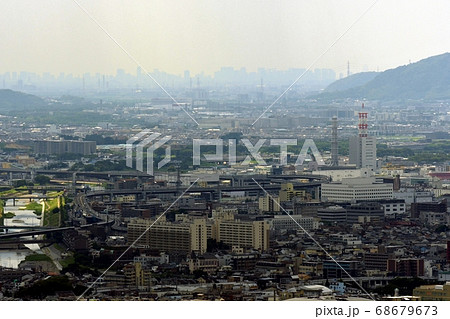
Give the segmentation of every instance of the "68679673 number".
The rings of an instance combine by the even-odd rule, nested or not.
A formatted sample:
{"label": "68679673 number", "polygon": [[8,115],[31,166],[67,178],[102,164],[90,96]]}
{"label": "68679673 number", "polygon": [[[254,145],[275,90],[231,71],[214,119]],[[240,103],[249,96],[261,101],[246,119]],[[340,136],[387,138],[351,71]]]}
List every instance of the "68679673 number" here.
{"label": "68679673 number", "polygon": [[376,315],[387,315],[385,316],[391,315],[395,316],[397,315],[401,316],[406,315],[427,316],[436,316],[438,313],[437,306],[377,306],[375,310]]}

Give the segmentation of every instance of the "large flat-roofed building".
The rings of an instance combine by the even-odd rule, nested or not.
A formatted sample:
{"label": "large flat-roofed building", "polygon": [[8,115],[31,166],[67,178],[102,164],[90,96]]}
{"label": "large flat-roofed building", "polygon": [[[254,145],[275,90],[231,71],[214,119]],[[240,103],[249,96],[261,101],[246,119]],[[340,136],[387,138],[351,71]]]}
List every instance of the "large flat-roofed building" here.
{"label": "large flat-roofed building", "polygon": [[384,253],[366,253],[363,258],[364,268],[367,270],[374,270],[385,271],[387,270],[388,254]]}
{"label": "large flat-roofed building", "polygon": [[384,220],[384,209],[382,205],[376,202],[364,202],[362,203],[352,204],[346,208],[347,212],[347,223],[352,224],[357,223],[361,223],[379,221]]}
{"label": "large flat-roofed building", "polygon": [[222,242],[230,246],[235,246],[248,249],[254,249],[262,251],[267,251],[269,248],[269,224],[265,221],[243,221],[235,219],[234,220],[228,219],[219,219],[215,221],[213,236],[218,242]]}
{"label": "large flat-roofed building", "polygon": [[340,206],[331,206],[326,208],[318,209],[317,212],[317,216],[322,222],[327,223],[346,223],[347,219],[347,213],[346,209]]}
{"label": "large flat-roofed building", "polygon": [[388,259],[387,264],[387,271],[393,273],[397,276],[411,276],[415,277],[424,276],[424,259],[406,258],[404,259]]}
{"label": "large flat-roofed building", "polygon": [[344,179],[340,182],[323,184],[321,185],[322,197],[323,201],[341,202],[358,201],[373,201],[393,198],[393,184],[387,183],[377,182],[375,178],[371,177],[366,178],[354,178]]}
{"label": "large flat-roofed building", "polygon": [[344,278],[349,276],[347,275],[353,276],[357,276],[361,269],[361,262],[354,260],[349,261],[347,260],[340,260],[336,262],[334,261],[323,261],[323,277],[328,279],[331,278]]}
{"label": "large flat-roofed building", "polygon": [[300,215],[275,215],[274,217],[268,220],[271,229],[276,230],[302,230],[302,228],[307,231],[310,230],[318,229],[318,221],[311,217],[307,217]]}
{"label": "large flat-roofed building", "polygon": [[42,141],[34,141],[34,152],[38,154],[59,154],[70,153],[86,155],[90,155],[96,152],[96,141],[82,141],[60,140],[44,140]]}
{"label": "large flat-roofed building", "polygon": [[[172,252],[187,253],[196,252],[202,254],[206,252],[207,244],[207,228],[205,219],[194,219],[188,222],[173,222],[159,221],[152,226],[154,220],[144,219],[132,219],[128,224],[127,228],[128,236],[128,241],[130,244],[137,240],[141,234],[146,233],[137,241],[136,246],[145,247],[166,252]],[[150,230],[146,231],[150,226]]]}
{"label": "large flat-roofed building", "polygon": [[404,200],[397,199],[394,199],[390,200],[380,201],[380,204],[383,206],[385,215],[387,217],[394,217],[401,216],[406,214],[406,205]]}
{"label": "large flat-roofed building", "polygon": [[444,199],[440,201],[428,202],[415,203],[411,204],[411,217],[414,218],[420,218],[421,213],[423,212],[427,212],[446,213],[447,211],[447,201],[448,200]]}
{"label": "large flat-roofed building", "polygon": [[450,301],[450,282],[447,282],[443,285],[426,285],[418,287],[413,290],[413,295],[416,296],[420,297],[421,302],[422,301]]}

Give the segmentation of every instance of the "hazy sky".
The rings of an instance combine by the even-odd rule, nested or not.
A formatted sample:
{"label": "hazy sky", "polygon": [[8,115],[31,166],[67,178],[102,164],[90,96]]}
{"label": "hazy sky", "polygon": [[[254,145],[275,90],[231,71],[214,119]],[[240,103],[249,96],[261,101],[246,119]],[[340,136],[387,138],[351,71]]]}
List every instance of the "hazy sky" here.
{"label": "hazy sky", "polygon": [[[370,0],[296,0],[258,1],[142,0],[78,0],[118,42],[148,70],[158,69],[171,73],[181,74],[185,69],[195,73],[203,71],[209,75],[223,66],[246,67],[248,71],[254,71],[259,67],[285,69],[292,67],[306,67],[332,44],[374,1]],[[119,67],[134,74],[137,66],[94,22],[71,0],[0,0],[0,74],[7,71],[62,72],[80,74],[85,72],[114,74]],[[344,73],[349,59],[352,71],[387,69],[419,60],[426,57],[450,51],[450,0],[381,0],[314,66],[320,68],[331,68]]]}

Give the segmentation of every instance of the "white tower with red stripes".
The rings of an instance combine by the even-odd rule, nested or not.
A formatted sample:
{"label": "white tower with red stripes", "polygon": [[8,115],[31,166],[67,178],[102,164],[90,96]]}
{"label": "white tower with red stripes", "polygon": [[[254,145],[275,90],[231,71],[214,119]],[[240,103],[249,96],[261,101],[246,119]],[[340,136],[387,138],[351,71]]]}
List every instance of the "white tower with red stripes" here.
{"label": "white tower with red stripes", "polygon": [[359,134],[360,137],[367,137],[368,135],[368,126],[367,122],[368,118],[368,113],[366,112],[364,112],[364,102],[362,105],[362,111],[358,113],[359,117],[359,122],[358,126]]}
{"label": "white tower with red stripes", "polygon": [[358,122],[358,135],[356,136],[350,137],[349,144],[349,164],[355,164],[357,168],[370,168],[373,172],[376,168],[376,138],[368,135],[368,113],[365,109],[363,103],[361,110],[358,114],[359,121]]}

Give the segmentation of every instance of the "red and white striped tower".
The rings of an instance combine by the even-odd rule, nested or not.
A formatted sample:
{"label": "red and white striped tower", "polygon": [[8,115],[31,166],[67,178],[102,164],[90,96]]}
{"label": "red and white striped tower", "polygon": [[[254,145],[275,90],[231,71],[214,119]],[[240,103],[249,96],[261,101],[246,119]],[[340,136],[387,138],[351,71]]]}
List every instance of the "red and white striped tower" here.
{"label": "red and white striped tower", "polygon": [[359,115],[359,123],[358,125],[359,137],[367,137],[368,135],[368,123],[367,125],[368,114],[367,112],[363,112],[364,110],[364,103],[362,103],[362,111],[358,113]]}

